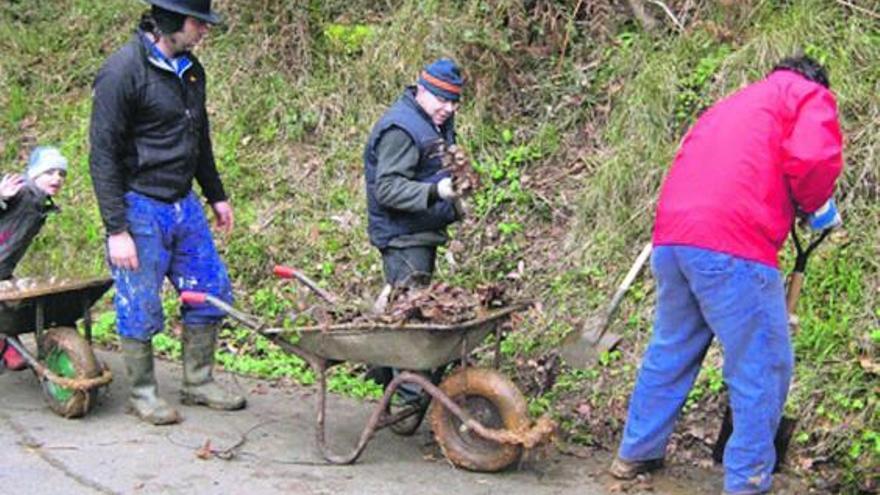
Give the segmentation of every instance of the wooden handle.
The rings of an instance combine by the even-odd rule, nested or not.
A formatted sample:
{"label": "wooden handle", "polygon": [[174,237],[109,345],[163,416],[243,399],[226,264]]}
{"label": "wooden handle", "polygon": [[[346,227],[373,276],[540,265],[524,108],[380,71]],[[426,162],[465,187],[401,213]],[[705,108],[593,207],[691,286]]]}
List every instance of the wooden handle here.
{"label": "wooden handle", "polygon": [[652,243],[648,242],[643,248],[614,294],[611,301],[604,314],[603,319],[597,339],[601,339],[604,335],[620,304],[625,294],[648,260],[652,251]]}
{"label": "wooden handle", "polygon": [[623,297],[635,279],[638,275],[648,259],[652,251],[652,245],[650,242],[645,245],[616,291],[608,308],[607,312],[611,317],[620,304]]}
{"label": "wooden handle", "polygon": [[792,272],[789,278],[789,280],[786,297],[786,305],[789,315],[794,315],[796,312],[796,307],[802,288],[804,281],[804,272]]}

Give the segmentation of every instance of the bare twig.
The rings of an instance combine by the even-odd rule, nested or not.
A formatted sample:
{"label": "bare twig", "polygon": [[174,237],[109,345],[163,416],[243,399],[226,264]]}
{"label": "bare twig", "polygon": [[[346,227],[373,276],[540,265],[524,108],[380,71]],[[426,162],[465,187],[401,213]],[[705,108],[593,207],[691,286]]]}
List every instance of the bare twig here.
{"label": "bare twig", "polygon": [[[559,58],[557,64],[556,70],[557,74],[560,70],[565,56],[570,37],[570,30],[566,29],[565,35],[560,52]],[[573,28],[574,21],[583,3],[583,0],[578,0],[571,17],[571,23]]]}
{"label": "bare twig", "polygon": [[628,3],[633,14],[642,26],[645,31],[651,32],[655,30],[657,25],[657,20],[646,11],[643,4],[643,0],[628,0]]}
{"label": "bare twig", "polygon": [[673,22],[679,31],[683,32],[685,28],[676,16],[666,4],[660,0],[646,0],[651,3],[656,5],[662,8],[666,14]]}
{"label": "bare twig", "polygon": [[876,19],[880,19],[880,14],[872,10],[856,5],[849,1],[845,0],[835,0],[840,4],[847,7],[865,14]]}

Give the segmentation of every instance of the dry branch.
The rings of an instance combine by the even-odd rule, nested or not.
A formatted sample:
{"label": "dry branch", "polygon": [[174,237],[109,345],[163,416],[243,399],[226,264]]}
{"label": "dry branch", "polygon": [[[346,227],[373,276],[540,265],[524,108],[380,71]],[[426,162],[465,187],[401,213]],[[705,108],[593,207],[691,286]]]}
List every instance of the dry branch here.
{"label": "dry branch", "polygon": [[645,31],[652,32],[656,30],[657,24],[658,21],[645,10],[643,0],[628,0],[628,3],[633,14],[642,26]]}
{"label": "dry branch", "polygon": [[835,0],[840,4],[847,7],[865,14],[876,19],[880,19],[880,14],[872,10],[856,5],[849,1],[845,0]]}

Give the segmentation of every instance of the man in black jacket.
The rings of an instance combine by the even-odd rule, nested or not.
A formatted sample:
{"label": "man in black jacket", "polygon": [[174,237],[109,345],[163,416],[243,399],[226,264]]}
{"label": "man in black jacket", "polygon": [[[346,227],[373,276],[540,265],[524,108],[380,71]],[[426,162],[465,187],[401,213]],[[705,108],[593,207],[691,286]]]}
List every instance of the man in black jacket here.
{"label": "man in black jacket", "polygon": [[[231,304],[233,291],[225,268],[215,248],[205,215],[191,185],[194,178],[199,184],[222,231],[229,232],[233,226],[233,213],[214,162],[205,102],[205,70],[191,51],[219,19],[211,9],[210,0],[147,0],[153,6],[142,18],[136,35],[106,61],[95,79],[90,134],[91,148],[90,169],[101,214],[107,233],[107,252],[116,286],[117,325],[131,387],[130,410],[151,424],[171,424],[182,420],[178,412],[159,396],[153,369],[152,336],[164,329],[161,289],[166,276],[178,291],[188,290],[208,293]],[[181,310],[184,327],[182,336],[184,372],[182,402],[229,410],[244,408],[246,399],[219,386],[212,377],[217,332],[224,313],[210,306],[183,306]]]}

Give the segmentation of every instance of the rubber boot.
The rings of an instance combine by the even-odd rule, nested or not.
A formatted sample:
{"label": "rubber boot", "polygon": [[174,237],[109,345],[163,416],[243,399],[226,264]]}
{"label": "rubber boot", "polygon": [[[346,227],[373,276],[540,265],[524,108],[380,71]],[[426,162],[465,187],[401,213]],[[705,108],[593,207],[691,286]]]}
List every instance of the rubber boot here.
{"label": "rubber boot", "polygon": [[214,355],[217,337],[217,325],[186,325],[184,329],[182,338],[184,379],[181,391],[181,399],[184,404],[193,405],[205,405],[211,408],[223,410],[236,410],[244,408],[246,404],[246,399],[240,395],[230,392],[216,382],[213,377]]}
{"label": "rubber boot", "polygon": [[120,337],[127,375],[131,385],[131,389],[129,401],[129,411],[146,422],[156,425],[165,425],[179,423],[182,419],[177,410],[172,407],[163,399],[158,396],[158,388],[154,372],[154,359],[151,341],[144,342]]}

